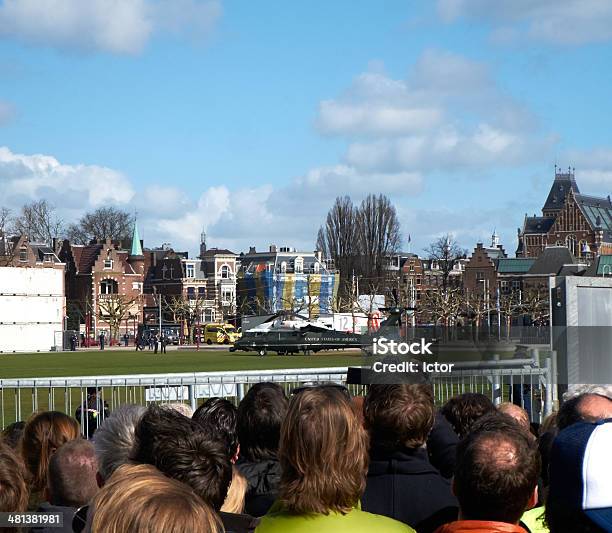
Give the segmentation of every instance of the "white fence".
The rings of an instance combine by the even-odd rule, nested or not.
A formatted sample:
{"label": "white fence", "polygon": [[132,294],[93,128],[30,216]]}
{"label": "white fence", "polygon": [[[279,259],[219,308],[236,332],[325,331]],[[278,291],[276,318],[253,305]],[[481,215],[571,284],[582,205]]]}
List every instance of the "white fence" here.
{"label": "white fence", "polygon": [[[0,422],[3,429],[12,422],[26,419],[32,412],[40,410],[58,410],[74,416],[77,408],[86,402],[88,389],[96,388],[100,405],[107,404],[110,411],[123,404],[139,404],[179,402],[188,404],[195,410],[202,399],[214,396],[225,397],[238,404],[251,384],[262,382],[273,382],[281,384],[289,395],[293,388],[306,384],[315,384],[332,382],[346,384],[348,368],[334,368],[188,373],[160,375],[156,374],[50,378],[0,379]],[[530,412],[532,421],[539,422],[552,411],[554,397],[551,364],[548,358],[544,367],[540,367],[534,359],[523,359],[474,363],[457,363],[452,374],[432,374],[431,377],[436,403],[440,405],[455,395],[467,392],[477,392],[487,395],[496,403],[512,400],[523,406]],[[365,394],[366,385],[347,385],[352,394]],[[101,419],[105,409],[100,409]]]}

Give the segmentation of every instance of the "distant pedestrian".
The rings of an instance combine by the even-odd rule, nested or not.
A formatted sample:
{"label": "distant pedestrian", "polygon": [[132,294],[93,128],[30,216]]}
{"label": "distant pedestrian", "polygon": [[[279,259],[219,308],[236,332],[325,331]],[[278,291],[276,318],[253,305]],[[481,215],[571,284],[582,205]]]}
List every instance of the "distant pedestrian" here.
{"label": "distant pedestrian", "polygon": [[159,343],[159,339],[157,335],[155,335],[153,336],[154,350],[154,354],[156,354],[158,353]]}
{"label": "distant pedestrian", "polygon": [[160,340],[161,348],[161,353],[166,353],[166,347],[168,343],[168,339],[165,334],[163,335],[162,335]]}
{"label": "distant pedestrian", "polygon": [[70,345],[71,351],[76,351],[77,344],[78,340],[76,334],[72,334],[70,338]]}
{"label": "distant pedestrian", "polygon": [[149,332],[148,341],[148,349],[153,349],[154,347],[155,342],[154,341],[154,334],[151,332]]}
{"label": "distant pedestrian", "polygon": [[127,347],[128,347],[129,339],[129,337],[127,333],[125,333],[123,338],[124,340],[124,346]]}
{"label": "distant pedestrian", "polygon": [[99,335],[99,342],[100,350],[104,350],[105,344],[105,336],[104,332],[101,332]]}

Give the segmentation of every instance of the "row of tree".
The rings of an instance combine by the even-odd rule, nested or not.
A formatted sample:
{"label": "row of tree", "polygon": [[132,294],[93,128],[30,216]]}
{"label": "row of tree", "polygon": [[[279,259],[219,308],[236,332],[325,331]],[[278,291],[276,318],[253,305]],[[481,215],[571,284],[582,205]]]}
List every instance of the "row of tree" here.
{"label": "row of tree", "polygon": [[110,239],[114,241],[126,241],[131,238],[134,219],[130,214],[114,207],[101,207],[85,214],[75,223],[66,223],[58,214],[54,206],[46,200],[39,200],[23,205],[16,213],[6,207],[0,207],[0,236],[25,235],[31,241],[51,245],[54,240],[67,239],[76,244],[85,244],[97,239]]}

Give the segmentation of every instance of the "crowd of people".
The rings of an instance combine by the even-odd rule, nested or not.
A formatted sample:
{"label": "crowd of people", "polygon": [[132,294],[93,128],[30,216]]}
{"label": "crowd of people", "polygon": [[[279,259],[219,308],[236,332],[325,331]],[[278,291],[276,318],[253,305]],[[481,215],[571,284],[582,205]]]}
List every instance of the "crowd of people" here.
{"label": "crowd of people", "polygon": [[365,396],[352,397],[345,387],[335,384],[307,386],[290,391],[289,397],[277,383],[253,384],[237,407],[225,398],[209,398],[194,412],[185,404],[124,405],[109,413],[103,412],[91,431],[84,431],[77,419],[56,411],[34,413],[27,421],[14,424],[5,429],[0,440],[0,512],[39,511],[63,516],[63,527],[35,526],[30,531],[217,533],[222,532],[293,533],[312,532],[443,533],[516,532],[550,533],[612,532],[612,396],[608,388],[584,388],[567,393],[559,411],[547,417],[541,425],[531,423],[525,409],[510,403],[496,406],[483,394],[467,393],[454,397],[438,410],[435,405],[431,384],[370,385]]}

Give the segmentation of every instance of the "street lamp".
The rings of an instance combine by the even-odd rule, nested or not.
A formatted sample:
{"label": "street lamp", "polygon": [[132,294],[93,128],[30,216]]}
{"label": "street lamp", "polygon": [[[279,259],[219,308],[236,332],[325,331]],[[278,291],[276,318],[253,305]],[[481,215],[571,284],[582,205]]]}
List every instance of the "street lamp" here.
{"label": "street lamp", "polygon": [[483,288],[484,294],[483,294],[486,307],[487,311],[487,325],[490,331],[490,303],[489,284],[489,280],[485,278],[480,280],[483,284]]}

